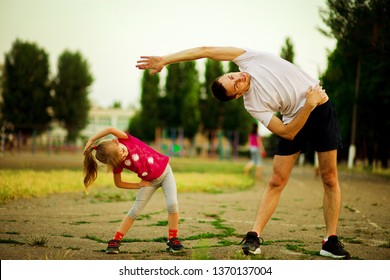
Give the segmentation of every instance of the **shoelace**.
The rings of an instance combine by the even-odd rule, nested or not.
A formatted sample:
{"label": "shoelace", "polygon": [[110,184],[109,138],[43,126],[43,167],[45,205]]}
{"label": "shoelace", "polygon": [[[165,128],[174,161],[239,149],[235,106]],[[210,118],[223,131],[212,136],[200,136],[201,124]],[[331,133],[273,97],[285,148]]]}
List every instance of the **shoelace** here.
{"label": "shoelace", "polygon": [[[338,239],[337,238],[337,242],[332,242],[332,244],[336,245],[340,245],[343,249],[344,248],[344,244]],[[323,242],[324,245],[326,242]],[[328,239],[327,243],[329,241]]]}
{"label": "shoelace", "polygon": [[342,246],[340,247],[344,248],[344,244],[340,241],[338,239],[336,244]]}
{"label": "shoelace", "polygon": [[171,242],[174,246],[178,245],[181,245],[180,239],[179,241],[177,238],[173,238],[170,240],[170,244]]}
{"label": "shoelace", "polygon": [[[241,242],[238,244],[240,244],[244,243],[247,239],[247,236],[245,236]],[[261,237],[258,237],[260,242],[261,245],[264,241]]]}
{"label": "shoelace", "polygon": [[115,247],[119,246],[120,242],[121,241],[115,240],[110,240],[108,244],[109,247]]}

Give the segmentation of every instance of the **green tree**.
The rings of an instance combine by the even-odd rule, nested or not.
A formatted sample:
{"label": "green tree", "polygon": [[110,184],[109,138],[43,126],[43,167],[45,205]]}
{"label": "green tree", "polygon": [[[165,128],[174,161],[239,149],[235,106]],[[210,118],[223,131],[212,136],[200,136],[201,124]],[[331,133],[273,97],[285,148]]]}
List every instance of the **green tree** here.
{"label": "green tree", "polygon": [[88,97],[89,86],[93,83],[93,78],[87,62],[83,57],[80,52],[73,52],[66,50],[60,56],[58,60],[58,70],[57,75],[53,83],[55,93],[54,98],[54,106],[53,106],[56,119],[64,126],[67,131],[67,143],[74,143],[78,137],[79,133],[88,123],[88,114],[91,106]]}
{"label": "green tree", "polygon": [[165,94],[162,106],[165,117],[163,119],[165,122],[165,127],[176,128],[181,127],[182,121],[181,114],[184,98],[182,90],[182,85],[184,81],[185,74],[182,70],[183,63],[179,63],[175,64],[171,64],[166,67],[167,71],[165,86]]}
{"label": "green tree", "polygon": [[185,136],[191,139],[194,137],[198,129],[200,114],[198,105],[199,95],[199,75],[194,61],[190,61],[184,63],[172,64],[167,66],[167,74],[165,86],[165,95],[162,99],[161,104],[161,111],[163,115],[161,117],[165,122],[165,128],[179,128],[183,129]]}
{"label": "green tree", "polygon": [[201,97],[199,101],[199,105],[201,112],[201,127],[206,137],[208,137],[209,141],[211,144],[209,150],[209,154],[216,154],[217,148],[214,144],[216,143],[217,131],[223,128],[223,112],[225,103],[221,102],[214,97],[212,93],[211,86],[215,79],[216,78],[224,74],[223,66],[221,62],[216,60],[206,59],[205,66],[205,80]]}
{"label": "green tree", "polygon": [[[381,0],[351,0],[347,1],[335,0],[327,0],[328,10],[321,10],[321,17],[331,31],[320,30],[326,35],[337,39],[337,48],[329,57],[328,69],[322,78],[325,88],[335,90],[329,93],[335,102],[341,122],[344,126],[343,130],[347,129],[347,135],[346,142],[350,144],[349,163],[350,167],[354,158],[353,148],[356,146],[358,152],[356,157],[367,158],[372,165],[374,159],[380,159],[383,167],[387,167],[390,150],[388,143],[390,139],[387,131],[390,126],[390,122],[387,116],[387,109],[390,104],[390,94],[388,74],[390,69],[390,53],[389,49],[390,41],[390,21],[388,20],[390,11],[390,2]],[[345,125],[350,119],[350,125]],[[371,111],[376,110],[374,115]]]}
{"label": "green tree", "polygon": [[2,82],[2,91],[3,102],[0,106],[3,120],[12,123],[17,131],[20,131],[28,136],[35,132],[38,134],[48,128],[50,124],[51,118],[49,110],[51,104],[48,54],[35,43],[25,42],[17,39],[13,44],[11,51],[5,54],[5,61]]}
{"label": "green tree", "polygon": [[292,63],[294,63],[294,59],[295,53],[293,45],[291,38],[287,37],[285,41],[285,46],[282,46],[282,48],[280,56],[286,60]]}
{"label": "green tree", "polygon": [[159,86],[160,80],[159,74],[151,75],[149,71],[144,71],[141,83],[141,98],[140,102],[141,108],[135,115],[132,119],[129,127],[130,133],[132,133],[144,141],[153,141],[155,137],[155,128],[161,126],[159,102],[160,98],[160,90]]}
{"label": "green tree", "polygon": [[191,61],[183,64],[183,71],[185,75],[182,86],[182,91],[184,100],[183,101],[181,114],[182,116],[182,126],[184,130],[184,135],[192,140],[198,131],[199,126],[200,122],[200,112],[199,105],[200,89],[199,74],[197,70],[195,61]]}
{"label": "green tree", "polygon": [[224,74],[223,66],[221,62],[213,60],[206,59],[205,66],[205,77],[204,90],[205,94],[202,95],[200,100],[201,116],[201,122],[204,130],[216,130],[222,128],[222,115],[223,107],[225,104],[219,101],[214,97],[212,93],[211,86],[215,79],[216,78]]}

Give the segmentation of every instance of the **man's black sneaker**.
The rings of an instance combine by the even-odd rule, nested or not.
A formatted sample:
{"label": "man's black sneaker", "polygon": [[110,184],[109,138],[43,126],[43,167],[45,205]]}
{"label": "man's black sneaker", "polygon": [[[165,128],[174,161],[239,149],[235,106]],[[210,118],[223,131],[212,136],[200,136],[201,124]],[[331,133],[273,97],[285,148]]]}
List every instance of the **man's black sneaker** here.
{"label": "man's black sneaker", "polygon": [[334,236],[330,236],[326,242],[323,240],[322,250],[321,248],[320,255],[322,256],[340,259],[350,259],[350,254],[345,250],[344,249],[344,245],[339,241],[337,235],[332,235]]}
{"label": "man's black sneaker", "polygon": [[119,240],[115,240],[113,239],[109,241],[108,244],[106,251],[106,254],[117,254],[121,251],[119,249],[120,245],[120,241]]}
{"label": "man's black sneaker", "polygon": [[258,236],[256,232],[252,232],[252,231],[247,233],[246,237],[242,240],[240,244],[245,243],[242,245],[242,249],[245,255],[252,254],[254,255],[261,254],[260,244],[263,242],[262,238],[260,243],[260,239]]}
{"label": "man's black sneaker", "polygon": [[171,239],[167,241],[167,251],[169,251],[173,253],[179,253],[184,251],[184,246],[183,246],[178,238],[171,238]]}

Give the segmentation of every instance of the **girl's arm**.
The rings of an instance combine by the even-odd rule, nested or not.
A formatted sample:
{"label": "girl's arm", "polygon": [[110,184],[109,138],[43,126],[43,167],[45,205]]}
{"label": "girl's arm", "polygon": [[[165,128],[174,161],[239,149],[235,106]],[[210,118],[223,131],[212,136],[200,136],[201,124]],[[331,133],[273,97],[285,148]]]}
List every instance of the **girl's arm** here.
{"label": "girl's arm", "polygon": [[133,183],[127,182],[122,181],[121,177],[121,173],[117,173],[119,174],[113,174],[114,180],[115,185],[119,188],[126,189],[138,189],[142,187],[151,186],[151,182],[143,180],[137,183]]}
{"label": "girl's arm", "polygon": [[237,57],[245,52],[245,50],[240,48],[230,47],[208,47],[198,47],[185,50],[177,52],[172,54],[161,56],[140,56],[141,59],[137,61],[136,67],[142,70],[150,69],[152,74],[158,73],[167,65],[175,63],[195,60],[204,58],[208,58],[213,60],[224,61],[229,61],[233,60]]}
{"label": "girl's arm", "polygon": [[91,147],[94,142],[106,136],[111,134],[118,138],[128,138],[127,134],[124,132],[116,128],[112,127],[108,127],[104,129],[91,136],[85,146],[84,150],[84,154],[87,149]]}

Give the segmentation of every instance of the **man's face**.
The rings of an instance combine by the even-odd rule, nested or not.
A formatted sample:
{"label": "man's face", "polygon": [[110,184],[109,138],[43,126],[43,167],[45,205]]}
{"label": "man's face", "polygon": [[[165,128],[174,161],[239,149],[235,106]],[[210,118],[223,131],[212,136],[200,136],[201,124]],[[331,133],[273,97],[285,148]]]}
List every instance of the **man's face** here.
{"label": "man's face", "polygon": [[231,72],[233,73],[228,73],[224,75],[219,78],[219,82],[223,85],[227,92],[228,97],[229,96],[233,96],[237,98],[241,97],[245,92],[249,90],[251,76],[248,73],[244,72]]}

